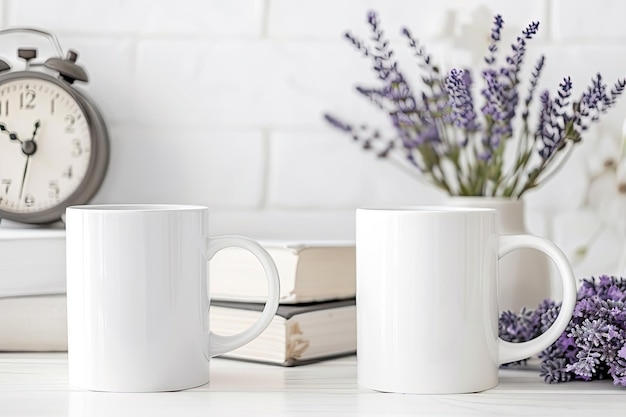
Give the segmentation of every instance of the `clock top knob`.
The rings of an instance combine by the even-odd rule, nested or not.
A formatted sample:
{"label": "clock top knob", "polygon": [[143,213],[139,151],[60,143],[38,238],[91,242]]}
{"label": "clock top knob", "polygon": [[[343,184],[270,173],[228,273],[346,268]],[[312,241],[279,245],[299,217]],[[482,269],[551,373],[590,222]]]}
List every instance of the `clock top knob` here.
{"label": "clock top knob", "polygon": [[71,84],[76,80],[87,82],[88,80],[88,76],[84,69],[76,63],[78,56],[78,52],[71,50],[69,50],[65,59],[54,57],[47,59],[44,66],[53,70],[58,71],[61,78]]}
{"label": "clock top knob", "polygon": [[37,50],[34,48],[19,48],[18,51],[18,57],[23,59],[27,61],[28,62],[33,59],[37,57]]}

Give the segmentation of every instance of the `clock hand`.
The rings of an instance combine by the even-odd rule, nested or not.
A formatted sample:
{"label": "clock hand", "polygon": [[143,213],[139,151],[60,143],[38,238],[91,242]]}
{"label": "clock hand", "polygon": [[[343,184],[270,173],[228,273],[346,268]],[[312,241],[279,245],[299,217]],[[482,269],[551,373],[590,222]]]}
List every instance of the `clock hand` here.
{"label": "clock hand", "polygon": [[21,142],[22,146],[22,151],[27,157],[22,178],[20,190],[19,198],[21,201],[23,193],[31,157],[35,153],[37,149],[37,145],[35,142],[35,138],[38,130],[40,126],[40,122],[41,121],[37,120],[34,125],[34,129],[33,134],[31,139]]}
{"label": "clock hand", "polygon": [[27,155],[27,157],[25,165],[23,174],[22,179],[20,190],[19,198],[21,201],[23,193],[25,185],[25,182],[28,170],[30,159],[30,155]]}
{"label": "clock hand", "polygon": [[9,132],[4,123],[0,123],[0,131],[4,132],[8,134],[10,139],[19,141],[21,143],[22,141],[20,140],[15,132]]}
{"label": "clock hand", "polygon": [[32,136],[31,141],[34,141],[37,133],[40,126],[40,120],[36,120],[34,124],[34,130]]}

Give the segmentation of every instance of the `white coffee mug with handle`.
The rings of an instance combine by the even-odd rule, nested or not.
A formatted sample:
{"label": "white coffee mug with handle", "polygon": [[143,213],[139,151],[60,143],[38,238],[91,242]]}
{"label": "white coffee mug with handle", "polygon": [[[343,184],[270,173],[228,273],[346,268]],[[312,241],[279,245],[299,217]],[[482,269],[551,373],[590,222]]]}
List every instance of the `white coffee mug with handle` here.
{"label": "white coffee mug with handle", "polygon": [[[260,334],[272,320],[279,304],[279,281],[277,269],[270,255],[255,241],[239,236],[209,237],[207,208],[201,205],[94,205],[69,207],[66,212],[67,247],[68,355],[70,384],[85,389],[100,391],[135,392],[171,391],[195,387],[209,382],[209,358],[247,344]],[[208,288],[209,282],[207,263],[219,250],[236,245],[251,252],[259,259],[267,275],[268,298],[262,315],[256,323],[240,334],[225,336],[212,333],[208,322],[209,298]]]}
{"label": "white coffee mug with handle", "polygon": [[[409,393],[440,394],[477,392],[497,386],[499,365],[529,357],[546,348],[562,334],[572,315],[576,300],[576,285],[571,266],[565,255],[549,240],[527,235],[499,236],[497,212],[492,209],[445,207],[408,207],[404,208],[358,209],[356,216],[357,292],[357,350],[358,380],[361,385],[378,391]],[[531,248],[544,252],[556,265],[563,283],[563,302],[557,319],[547,331],[535,339],[522,343],[510,343],[498,338],[498,319],[497,286],[499,258],[518,248]]]}

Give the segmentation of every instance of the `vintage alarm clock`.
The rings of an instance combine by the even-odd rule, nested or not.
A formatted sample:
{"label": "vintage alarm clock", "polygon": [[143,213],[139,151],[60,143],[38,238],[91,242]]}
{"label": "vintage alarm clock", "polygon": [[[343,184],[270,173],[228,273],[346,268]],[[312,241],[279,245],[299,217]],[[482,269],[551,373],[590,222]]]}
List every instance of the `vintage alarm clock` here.
{"label": "vintage alarm clock", "polygon": [[37,50],[32,48],[19,48],[17,54],[23,63],[24,69],[12,69],[8,62],[0,59],[0,218],[26,223],[38,224],[55,222],[60,219],[68,206],[87,203],[100,187],[106,172],[109,156],[109,143],[106,125],[99,111],[86,95],[73,86],[75,81],[88,82],[88,77],[84,69],[76,63],[78,53],[70,50],[65,56],[55,35],[37,29],[23,28],[0,30],[0,35],[16,32],[24,32],[47,37],[58,55],[37,63]]}

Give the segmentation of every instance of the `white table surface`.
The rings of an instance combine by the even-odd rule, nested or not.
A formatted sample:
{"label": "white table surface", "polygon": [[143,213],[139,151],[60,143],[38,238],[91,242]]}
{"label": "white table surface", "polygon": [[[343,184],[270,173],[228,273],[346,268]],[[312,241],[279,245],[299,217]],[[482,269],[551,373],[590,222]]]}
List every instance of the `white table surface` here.
{"label": "white table surface", "polygon": [[448,395],[409,395],[380,393],[358,386],[356,379],[356,357],[348,357],[291,368],[249,363],[216,358],[211,363],[211,382],[201,387],[180,392],[132,394],[90,392],[69,387],[67,375],[67,355],[63,353],[2,353],[0,357],[0,417],[38,416],[107,417],[143,416],[150,417],[169,416],[176,417],[199,416],[317,416],[392,416],[396,415],[461,416],[600,416],[626,416],[626,388],[613,386],[611,381],[573,382],[562,384],[545,384],[536,369],[514,370],[500,370],[500,384],[495,388],[478,394]]}

